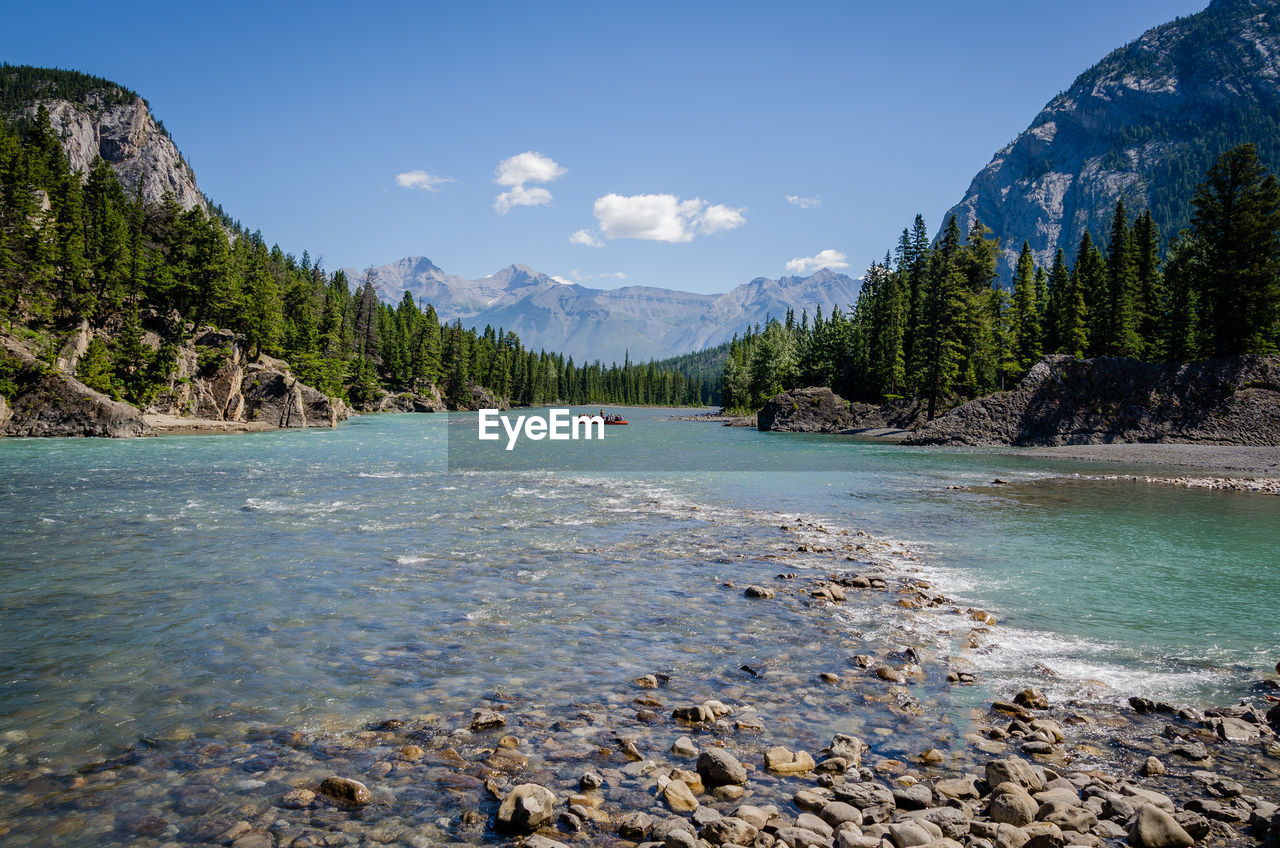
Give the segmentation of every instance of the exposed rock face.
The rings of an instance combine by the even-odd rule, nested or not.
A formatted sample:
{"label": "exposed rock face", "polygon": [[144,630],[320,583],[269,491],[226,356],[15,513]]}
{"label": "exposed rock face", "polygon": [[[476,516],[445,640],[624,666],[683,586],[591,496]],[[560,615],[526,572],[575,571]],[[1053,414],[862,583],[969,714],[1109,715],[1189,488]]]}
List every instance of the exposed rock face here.
{"label": "exposed rock face", "polygon": [[1246,356],[1186,364],[1148,363],[1106,356],[1084,361],[1058,355],[1044,357],[1014,390],[964,404],[924,426],[904,440],[905,445],[1004,445],[1043,446],[1121,442],[1168,442],[1237,445],[1280,445],[1280,356]]}
{"label": "exposed rock face", "polygon": [[846,433],[860,430],[884,428],[911,428],[924,421],[924,411],[915,400],[898,401],[881,406],[846,401],[826,387],[789,390],[770,399],[756,416],[756,426],[763,431],[815,433]]}
{"label": "exposed rock face", "polygon": [[333,426],[348,417],[344,404],[334,401],[312,387],[306,386],[290,375],[251,364],[246,370],[243,385],[244,420],[264,422],[282,428],[295,428],[313,426]]}
{"label": "exposed rock face", "polygon": [[18,389],[11,405],[0,400],[0,436],[94,436],[127,437],[149,435],[153,432],[144,421],[140,410],[126,403],[116,401],[86,386],[74,378],[40,362],[9,339],[0,338],[0,355],[18,360],[21,364],[13,380]]}
{"label": "exposed rock face", "polygon": [[[87,174],[95,158],[100,155],[113,168],[126,192],[131,196],[140,189],[144,200],[158,202],[165,193],[170,193],[181,207],[186,210],[205,204],[191,168],[184,160],[171,139],[160,130],[144,101],[140,98],[129,104],[105,106],[101,97],[90,93],[83,104],[60,99],[42,101],[49,114],[52,127],[61,138],[72,169]],[[27,109],[28,114],[34,115],[38,106],[34,104]]]}
{"label": "exposed rock face", "polygon": [[[990,163],[976,175],[963,199],[939,221],[939,233],[953,214],[966,232],[976,217],[1001,237],[1000,279],[1009,282],[1023,240],[1027,239],[1038,263],[1047,267],[1060,246],[1072,262],[1081,237],[1087,227],[1096,241],[1105,239],[1116,200],[1123,198],[1130,210],[1149,208],[1166,237],[1186,226],[1190,216],[1189,189],[1226,147],[1250,141],[1259,142],[1266,162],[1280,103],[1280,12],[1275,3],[1255,0],[1214,0],[1205,11],[1156,27],[1081,74],[1069,89],[1055,97],[1017,138],[995,154]],[[1169,175],[1194,174],[1190,184],[1176,185]],[[1212,149],[1204,136],[1204,127],[1215,127]]]}
{"label": "exposed rock face", "polygon": [[424,413],[446,411],[446,406],[438,386],[428,385],[425,391],[407,392],[385,395],[365,411],[378,412]]}
{"label": "exposed rock face", "polygon": [[231,332],[204,327],[195,332],[192,342],[179,350],[175,370],[168,389],[156,398],[149,410],[165,414],[223,421],[263,422],[272,426],[291,428],[335,425],[350,416],[351,410],[343,403],[299,382],[292,374],[287,363],[265,356],[249,361],[242,337]]}
{"label": "exposed rock face", "polygon": [[842,432],[853,426],[854,417],[850,409],[850,403],[832,392],[828,387],[790,390],[771,398],[757,414],[757,427],[762,431],[772,431],[818,433]]}

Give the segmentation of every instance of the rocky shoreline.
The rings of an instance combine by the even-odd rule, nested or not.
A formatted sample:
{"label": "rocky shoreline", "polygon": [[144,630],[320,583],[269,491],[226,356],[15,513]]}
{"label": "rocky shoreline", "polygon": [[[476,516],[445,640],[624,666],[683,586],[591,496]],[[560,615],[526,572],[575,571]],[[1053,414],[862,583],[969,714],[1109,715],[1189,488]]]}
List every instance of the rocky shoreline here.
{"label": "rocky shoreline", "polygon": [[[74,844],[160,846],[203,844],[256,848],[362,845],[689,846],[839,846],[843,848],[1058,848],[1128,844],[1136,848],[1276,844],[1280,787],[1279,709],[1240,706],[1200,711],[1134,698],[1129,706],[1049,700],[1033,686],[987,695],[963,654],[1004,635],[990,613],[956,604],[894,562],[909,561],[910,553],[869,536],[808,524],[783,524],[776,559],[806,569],[744,586],[722,576],[709,586],[710,602],[737,615],[770,618],[784,607],[807,610],[817,625],[855,608],[904,620],[926,613],[945,617],[954,649],[940,654],[902,632],[887,644],[853,632],[828,647],[829,661],[818,666],[754,665],[690,680],[678,662],[631,680],[612,681],[570,703],[543,703],[535,685],[479,694],[470,709],[435,711],[430,703],[396,706],[364,727],[329,732],[313,727],[247,726],[239,736],[144,739],[114,757],[69,768],[54,768],[24,749],[22,730],[0,734],[1,835],[11,845]],[[951,697],[970,691],[973,707]]]}

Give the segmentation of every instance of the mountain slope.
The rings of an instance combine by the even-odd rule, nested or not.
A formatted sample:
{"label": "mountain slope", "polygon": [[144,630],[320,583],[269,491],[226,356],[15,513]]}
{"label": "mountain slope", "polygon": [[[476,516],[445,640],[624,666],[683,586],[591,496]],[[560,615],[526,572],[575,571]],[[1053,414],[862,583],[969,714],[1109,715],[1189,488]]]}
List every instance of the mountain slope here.
{"label": "mountain slope", "polygon": [[[432,304],[443,321],[461,320],[464,326],[482,328],[487,325],[516,332],[530,347],[561,351],[579,360],[622,361],[628,354],[633,361],[669,357],[720,344],[753,323],[762,323],[770,316],[781,318],[788,309],[813,312],[819,305],[827,314],[836,306],[847,310],[856,299],[861,282],[823,268],[809,277],[758,278],[719,296],[640,286],[603,290],[559,282],[526,266],[512,265],[488,277],[475,281],[445,273],[424,257],[411,257],[374,269],[375,286],[383,300],[396,304],[407,290],[419,302]],[[363,273],[345,269],[353,285],[363,280]]]}
{"label": "mountain slope", "polygon": [[126,192],[132,195],[140,191],[145,201],[157,202],[168,192],[184,210],[205,204],[193,172],[163,128],[153,117],[146,101],[137,94],[107,80],[72,71],[7,65],[0,66],[0,114],[6,122],[32,119],[41,105],[47,110],[53,130],[60,137],[73,170],[87,174],[95,158],[100,156],[112,167]]}
{"label": "mountain slope", "polygon": [[1073,259],[1085,228],[1104,243],[1116,200],[1123,199],[1131,212],[1148,207],[1166,239],[1188,225],[1193,188],[1221,152],[1244,141],[1256,142],[1263,162],[1273,169],[1280,164],[1280,0],[1214,0],[1205,11],[1156,27],[1081,74],[1067,91],[1054,98],[1023,133],[1001,150],[973,180],[964,198],[941,219],[942,227],[954,213],[965,231],[977,218],[1001,237],[1000,278],[1009,281],[1023,240],[1028,240],[1038,262],[1047,266],[1059,246]]}

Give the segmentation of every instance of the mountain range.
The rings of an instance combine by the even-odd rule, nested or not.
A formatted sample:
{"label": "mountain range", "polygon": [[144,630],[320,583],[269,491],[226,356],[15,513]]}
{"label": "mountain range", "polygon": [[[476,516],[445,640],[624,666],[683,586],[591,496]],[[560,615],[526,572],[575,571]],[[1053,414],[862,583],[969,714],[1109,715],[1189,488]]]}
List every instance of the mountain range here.
{"label": "mountain range", "polygon": [[[470,279],[446,273],[424,257],[410,257],[372,269],[375,288],[384,301],[397,304],[407,291],[417,302],[432,304],[442,320],[482,329],[487,325],[516,332],[527,347],[559,351],[580,360],[612,361],[660,359],[717,345],[756,323],[763,324],[770,316],[781,319],[788,310],[813,312],[819,307],[828,315],[836,305],[846,312],[857,298],[861,281],[824,268],[807,277],[756,278],[718,296],[644,286],[632,286],[603,290],[562,282],[526,266],[513,264],[483,279]],[[344,268],[352,286],[362,284],[366,273]]]}
{"label": "mountain range", "polygon": [[953,214],[966,232],[976,218],[1001,238],[1000,278],[1009,281],[1024,238],[1028,241],[1038,264],[1049,266],[1059,246],[1073,262],[1082,233],[1088,228],[1096,243],[1106,244],[1116,200],[1123,199],[1130,214],[1148,207],[1166,239],[1189,225],[1194,188],[1221,152],[1244,142],[1256,143],[1261,161],[1274,171],[1280,163],[1280,0],[1214,0],[1204,11],[1155,27],[1080,74],[1069,89],[1053,98],[1024,131],[995,155],[973,180],[963,199],[942,216],[939,233]]}

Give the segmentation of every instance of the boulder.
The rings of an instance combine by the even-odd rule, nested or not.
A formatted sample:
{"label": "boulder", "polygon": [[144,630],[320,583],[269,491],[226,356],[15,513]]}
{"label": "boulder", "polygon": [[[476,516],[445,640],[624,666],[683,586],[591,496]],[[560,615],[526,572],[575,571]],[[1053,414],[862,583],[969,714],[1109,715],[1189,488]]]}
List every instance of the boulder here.
{"label": "boulder", "polygon": [[1168,813],[1152,804],[1146,804],[1139,809],[1136,817],[1128,831],[1127,841],[1134,848],[1190,848],[1195,842],[1182,826]]}
{"label": "boulder", "polygon": [[249,421],[260,421],[280,428],[298,428],[312,426],[333,426],[350,416],[345,405],[283,373],[253,366],[247,370],[243,386],[245,419]]}
{"label": "boulder", "polygon": [[364,784],[356,780],[335,775],[327,778],[323,781],[319,789],[320,793],[340,803],[353,806],[363,806],[372,803],[372,795]]}
{"label": "boulder", "polygon": [[502,829],[517,832],[531,832],[553,819],[556,797],[551,791],[537,784],[527,783],[514,787],[501,803],[497,815],[497,824]]}
{"label": "boulder", "polygon": [[1032,793],[1041,791],[1044,787],[1043,781],[1029,763],[1017,757],[991,760],[986,765],[986,783],[993,788],[1007,782],[1014,783]]}
{"label": "boulder", "polygon": [[724,816],[705,825],[700,832],[700,837],[713,845],[722,845],[727,844],[747,846],[753,843],[759,832],[758,828],[744,819],[733,816]]}
{"label": "boulder", "polygon": [[747,771],[741,762],[729,752],[719,748],[708,748],[699,754],[695,767],[705,786],[711,788],[727,785],[744,785],[748,778]]}
{"label": "boulder", "polygon": [[782,746],[773,746],[766,751],[764,757],[764,765],[767,770],[780,774],[799,774],[813,771],[815,763],[811,755],[803,751],[793,752]]}

